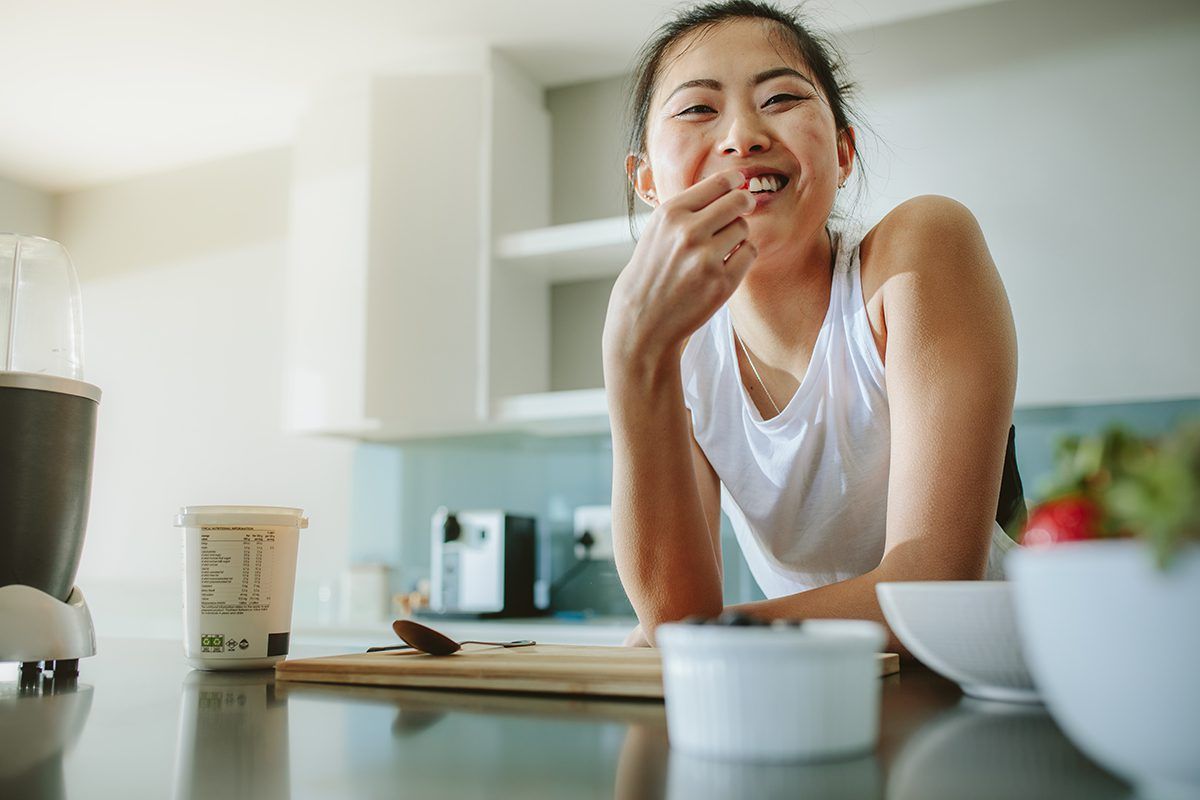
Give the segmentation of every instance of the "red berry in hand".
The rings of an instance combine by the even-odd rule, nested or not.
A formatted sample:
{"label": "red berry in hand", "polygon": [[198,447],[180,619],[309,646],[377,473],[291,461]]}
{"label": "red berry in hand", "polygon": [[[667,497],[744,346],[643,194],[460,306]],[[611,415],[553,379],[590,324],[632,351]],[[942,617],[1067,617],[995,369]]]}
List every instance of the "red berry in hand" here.
{"label": "red berry in hand", "polygon": [[1036,546],[1094,539],[1100,536],[1101,511],[1095,503],[1083,496],[1075,495],[1041,504],[1030,515],[1021,539],[1023,545]]}

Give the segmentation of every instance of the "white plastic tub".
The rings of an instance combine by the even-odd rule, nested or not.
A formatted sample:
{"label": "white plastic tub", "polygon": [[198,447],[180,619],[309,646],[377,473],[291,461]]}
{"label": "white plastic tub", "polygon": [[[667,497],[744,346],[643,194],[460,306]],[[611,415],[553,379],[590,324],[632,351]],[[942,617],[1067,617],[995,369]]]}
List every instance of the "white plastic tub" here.
{"label": "white plastic tub", "polygon": [[184,527],[184,650],[188,662],[199,669],[265,669],[286,658],[289,648],[299,531],[309,524],[301,509],[269,506],[187,506],[176,517],[176,527]]}
{"label": "white plastic tub", "polygon": [[669,735],[672,747],[690,755],[737,760],[774,761],[810,760],[849,757],[873,750],[878,738],[880,706],[880,679],[877,655],[886,639],[883,627],[873,622],[853,620],[811,620],[796,628],[740,627],[716,625],[664,624],[655,633],[663,654],[663,674]]}

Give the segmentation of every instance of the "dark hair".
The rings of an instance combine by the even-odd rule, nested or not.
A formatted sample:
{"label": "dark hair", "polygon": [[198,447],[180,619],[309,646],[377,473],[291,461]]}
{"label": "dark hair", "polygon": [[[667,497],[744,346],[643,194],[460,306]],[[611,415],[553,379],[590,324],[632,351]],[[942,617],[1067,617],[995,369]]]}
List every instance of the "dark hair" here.
{"label": "dark hair", "polygon": [[[694,6],[682,11],[656,31],[638,53],[631,78],[627,116],[627,153],[641,157],[645,155],[647,121],[651,102],[665,55],[672,46],[688,34],[710,30],[722,24],[740,19],[759,19],[774,23],[782,44],[792,49],[802,58],[828,100],[838,133],[852,126],[859,128],[855,105],[857,85],[846,78],[844,60],[829,40],[811,31],[803,21],[799,7],[788,12],[768,3],[751,0],[726,0]],[[637,206],[637,197],[631,182],[626,183],[626,203],[632,229]],[[858,192],[864,188],[865,177],[859,177]],[[855,150],[856,163],[861,161],[856,145]],[[835,209],[831,216],[845,216]]]}

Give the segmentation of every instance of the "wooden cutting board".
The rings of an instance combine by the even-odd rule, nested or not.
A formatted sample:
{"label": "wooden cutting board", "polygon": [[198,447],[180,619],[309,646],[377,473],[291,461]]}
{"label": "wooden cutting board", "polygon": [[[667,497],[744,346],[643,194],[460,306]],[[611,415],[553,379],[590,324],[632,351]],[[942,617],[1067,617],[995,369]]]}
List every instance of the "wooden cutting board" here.
{"label": "wooden cutting board", "polygon": [[[450,656],[437,657],[411,651],[353,654],[284,661],[276,665],[276,680],[380,686],[393,686],[503,692],[522,692],[612,697],[663,698],[661,652],[653,648],[540,644],[526,647],[506,648],[483,645],[465,645],[462,651]],[[881,676],[899,672],[899,662],[896,654],[878,654]]]}

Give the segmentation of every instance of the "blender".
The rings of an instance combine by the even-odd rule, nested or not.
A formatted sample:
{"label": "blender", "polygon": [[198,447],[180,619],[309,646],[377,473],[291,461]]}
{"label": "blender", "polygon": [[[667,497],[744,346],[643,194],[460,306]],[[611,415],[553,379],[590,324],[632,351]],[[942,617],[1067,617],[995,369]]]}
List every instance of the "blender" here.
{"label": "blender", "polygon": [[74,584],[87,523],[99,388],[82,380],[82,312],[77,274],[64,247],[51,239],[0,233],[0,662],[20,662],[22,682],[36,680],[43,669],[53,672],[55,680],[78,676],[78,659],[96,654],[95,637],[91,616],[80,590]]}

